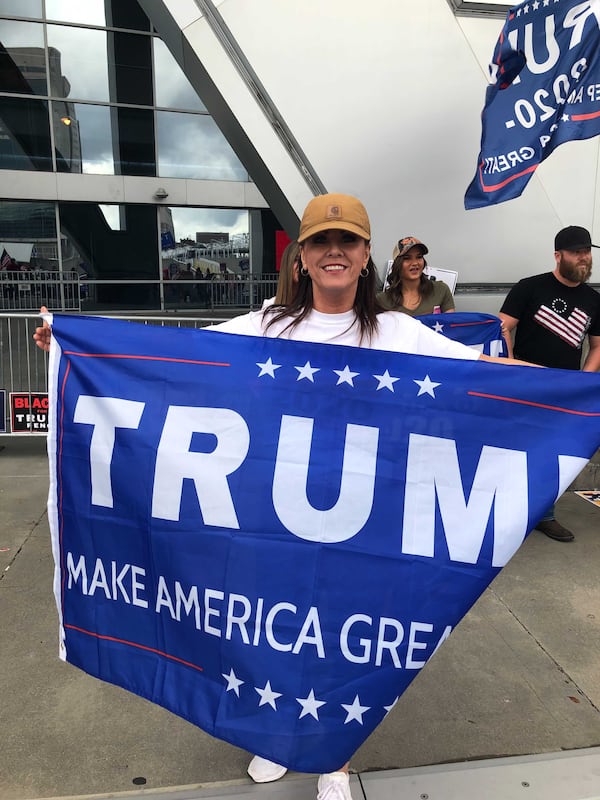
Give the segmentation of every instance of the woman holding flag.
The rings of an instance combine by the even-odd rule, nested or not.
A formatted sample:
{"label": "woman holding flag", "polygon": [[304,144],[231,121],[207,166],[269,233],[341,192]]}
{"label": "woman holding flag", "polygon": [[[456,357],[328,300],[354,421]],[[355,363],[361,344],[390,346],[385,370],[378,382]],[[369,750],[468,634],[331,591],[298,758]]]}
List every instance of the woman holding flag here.
{"label": "woman holding flag", "polygon": [[[289,303],[276,305],[240,316],[215,326],[213,330],[245,335],[275,337],[320,343],[326,343],[448,358],[523,363],[481,355],[477,351],[434,332],[406,314],[385,310],[376,300],[376,269],[371,257],[371,235],[369,218],[363,205],[356,197],[340,194],[328,194],[314,197],[307,206],[302,217],[298,239],[300,254],[297,292]],[[318,800],[351,800],[347,763],[336,771],[321,775],[318,782]],[[284,775],[288,768],[257,754],[251,761],[248,771],[253,780],[260,783],[276,780]],[[51,329],[45,321],[34,333],[34,340],[41,349],[48,351],[50,347]],[[258,740],[255,750],[262,751]]]}

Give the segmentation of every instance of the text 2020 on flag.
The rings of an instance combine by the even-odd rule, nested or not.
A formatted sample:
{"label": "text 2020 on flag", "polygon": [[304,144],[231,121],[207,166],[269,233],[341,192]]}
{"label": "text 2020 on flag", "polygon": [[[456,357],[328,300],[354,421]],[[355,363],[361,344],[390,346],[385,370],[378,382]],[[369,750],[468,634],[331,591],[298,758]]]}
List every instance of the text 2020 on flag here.
{"label": "text 2020 on flag", "polygon": [[545,510],[568,485],[600,444],[600,375],[431,358],[347,347],[239,336],[207,330],[175,330],[112,320],[55,316],[50,364],[50,520],[56,564],[54,587],[60,619],[60,656],[94,675],[146,697],[229,742],[300,771],[325,772],[339,768],[360,745],[510,557]]}
{"label": "text 2020 on flag", "polygon": [[529,0],[511,8],[497,43],[490,68],[490,81],[482,117],[482,135],[476,175],[466,191],[465,208],[470,209],[497,203],[517,197],[522,193],[536,168],[561,144],[567,141],[590,138],[600,133],[600,5],[597,0]]}

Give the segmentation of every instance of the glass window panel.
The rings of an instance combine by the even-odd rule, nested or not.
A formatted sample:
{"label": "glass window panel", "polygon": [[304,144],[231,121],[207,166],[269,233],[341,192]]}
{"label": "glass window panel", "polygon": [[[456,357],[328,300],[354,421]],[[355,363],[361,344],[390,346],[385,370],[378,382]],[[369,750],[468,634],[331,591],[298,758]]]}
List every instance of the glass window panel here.
{"label": "glass window panel", "polygon": [[113,76],[116,93],[115,98],[117,102],[153,106],[153,94],[151,60],[151,37],[117,32],[108,34],[114,57],[109,56],[109,73]]}
{"label": "glass window panel", "polygon": [[156,105],[169,108],[176,108],[197,111],[205,111],[206,108],[174,58],[162,40],[154,38],[154,69],[156,88]]}
{"label": "glass window panel", "polygon": [[42,24],[7,20],[3,20],[1,24],[0,55],[0,90],[28,94],[33,93],[43,95],[47,95],[47,88],[43,28]]}
{"label": "glass window panel", "polygon": [[149,110],[125,108],[116,109],[118,130],[119,158],[116,162],[115,166],[117,174],[146,176],[156,176],[153,111]]}
{"label": "glass window panel", "polygon": [[[246,210],[209,208],[171,207],[161,206],[159,210],[162,270],[164,285],[164,299],[166,308],[175,308],[187,304],[201,308],[216,305],[248,305],[251,297],[248,284],[242,280],[249,267],[249,215]],[[222,277],[241,282],[233,284],[212,283]]]}
{"label": "glass window panel", "polygon": [[155,160],[153,114],[151,110],[136,109],[53,101],[53,115],[57,168],[61,172],[81,172],[87,174],[118,174],[156,176]]}
{"label": "glass window panel", "polygon": [[59,172],[69,172],[97,174],[114,174],[114,161],[112,147],[111,120],[111,109],[107,106],[96,106],[66,102],[52,101],[53,121],[57,168]]}
{"label": "glass window panel", "polygon": [[248,181],[248,174],[212,118],[210,116],[158,111],[157,116],[158,159],[159,175],[163,177],[175,177],[193,179]]}
{"label": "glass window panel", "polygon": [[56,222],[54,204],[50,202],[6,201],[0,201],[0,241],[8,241],[53,239],[56,244]]}
{"label": "glass window panel", "polygon": [[126,28],[134,30],[147,31],[151,29],[149,20],[143,12],[136,0],[113,0],[108,11],[107,22],[108,27]]}
{"label": "glass window panel", "polygon": [[48,25],[48,46],[53,49],[49,51],[52,92],[55,96],[97,101],[109,101],[109,79],[107,61],[107,32],[53,25]]}
{"label": "glass window panel", "polygon": [[[135,0],[113,0],[109,2],[102,0],[82,0],[78,4],[72,0],[46,0],[46,15],[48,19],[66,22],[71,22],[146,31],[151,30],[149,21]],[[1,3],[7,0],[0,0]]]}
{"label": "glass window panel", "polygon": [[0,97],[0,167],[4,169],[35,170],[52,171],[52,163],[47,102],[40,99],[26,99],[6,97]]}
{"label": "glass window panel", "polygon": [[98,205],[109,227],[113,230],[124,230],[124,207],[116,205]]}
{"label": "glass window panel", "polygon": [[[83,305],[86,309],[108,309],[159,308],[159,287],[158,227],[156,208],[151,205],[129,205],[119,206],[120,223],[117,229],[107,225],[105,211],[96,203],[60,203],[61,236],[67,240],[73,263],[86,275]],[[127,281],[155,281],[143,284]]]}
{"label": "glass window panel", "polygon": [[72,22],[102,26],[106,25],[105,10],[105,4],[104,0],[80,0],[80,2],[73,2],[73,0],[46,0],[46,18],[66,22]]}
{"label": "glass window panel", "polygon": [[[25,17],[42,18],[42,4],[41,0],[0,0],[0,14],[4,15]],[[4,26],[4,22],[1,24]]]}

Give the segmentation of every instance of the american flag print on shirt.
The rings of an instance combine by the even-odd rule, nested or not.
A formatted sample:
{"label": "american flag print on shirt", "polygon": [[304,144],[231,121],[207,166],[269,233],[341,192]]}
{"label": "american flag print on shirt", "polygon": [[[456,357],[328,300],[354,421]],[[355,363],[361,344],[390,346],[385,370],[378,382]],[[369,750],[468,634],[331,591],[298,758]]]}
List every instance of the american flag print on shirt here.
{"label": "american flag print on shirt", "polygon": [[576,306],[567,318],[560,315],[565,313],[567,308],[566,303],[562,298],[556,298],[552,303],[552,308],[545,305],[540,306],[534,317],[538,323],[559,337],[572,347],[580,349],[591,321],[590,317],[582,310]]}

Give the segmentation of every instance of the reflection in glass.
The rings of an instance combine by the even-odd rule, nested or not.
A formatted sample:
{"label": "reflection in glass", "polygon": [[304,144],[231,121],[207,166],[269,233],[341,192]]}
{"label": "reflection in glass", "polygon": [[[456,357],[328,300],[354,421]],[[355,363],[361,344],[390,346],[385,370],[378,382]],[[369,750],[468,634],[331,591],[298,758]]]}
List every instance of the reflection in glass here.
{"label": "reflection in glass", "polygon": [[[71,28],[63,26],[47,25],[49,48],[53,48],[54,52],[50,51],[51,74],[61,74],[63,83],[53,87],[53,93],[60,97],[67,97],[85,100],[102,101],[109,101],[109,88],[107,58],[107,32],[77,28]],[[56,66],[52,67],[53,60]]]}
{"label": "reflection in glass", "polygon": [[119,107],[111,110],[117,121],[115,130],[118,130],[118,156],[115,154],[115,169],[117,174],[145,176],[156,176],[156,170],[154,136],[154,118],[152,109],[140,109]]}
{"label": "reflection in glass", "polygon": [[46,0],[46,18],[66,22],[72,22],[103,26],[106,25],[105,12],[105,4],[104,0],[80,0],[80,2],[73,2],[73,0]]}
{"label": "reflection in glass", "polygon": [[107,106],[97,106],[85,104],[53,101],[54,134],[57,153],[57,169],[61,172],[70,171],[91,174],[114,174],[114,160],[112,144],[111,117],[111,109]]}
{"label": "reflection in glass", "polygon": [[6,97],[0,97],[0,168],[5,169],[52,171],[52,163],[47,101],[39,99],[26,99]]}
{"label": "reflection in glass", "polygon": [[[77,3],[72,0],[46,0],[46,15],[48,19],[65,22],[72,22],[104,27],[126,28],[134,30],[149,31],[150,27],[149,21],[135,0],[81,0]],[[0,0],[1,4],[6,0]]]}
{"label": "reflection in glass", "polygon": [[107,4],[107,16],[106,23],[108,27],[125,28],[134,30],[147,31],[151,30],[150,22],[138,4],[137,0],[112,0],[112,2]]}
{"label": "reflection in glass", "polygon": [[[248,281],[250,265],[249,250],[249,214],[246,210],[230,209],[182,208],[161,206],[159,210],[164,304],[166,308],[194,307],[205,308],[227,305],[234,306],[247,306],[259,300],[255,290]],[[273,294],[270,287],[268,297]]]}
{"label": "reflection in glass", "polygon": [[153,91],[151,61],[151,37],[119,32],[109,32],[109,71],[114,92],[113,100],[120,103],[128,103],[153,106]]}
{"label": "reflection in glass", "polygon": [[109,227],[113,230],[123,230],[122,220],[124,217],[124,207],[117,205],[108,205],[100,204],[99,208],[103,215]]}
{"label": "reflection in glass", "polygon": [[[158,278],[159,274],[157,243],[158,230],[156,209],[150,205],[133,205],[119,206],[120,223],[117,230],[107,224],[105,209],[94,203],[72,203],[60,202],[59,207],[61,226],[61,236],[71,250],[80,272],[86,274],[86,295],[84,307],[91,309],[108,309],[159,308]],[[128,283],[128,281],[154,281],[154,283]]]}
{"label": "reflection in glass", "polygon": [[[42,4],[41,0],[0,0],[0,14],[10,16],[16,16],[38,18],[42,19]],[[5,22],[1,23],[4,27]]]}
{"label": "reflection in glass", "polygon": [[248,174],[211,116],[159,111],[157,117],[158,163],[159,170],[158,174],[163,177],[240,181],[248,181]]}
{"label": "reflection in glass", "polygon": [[199,233],[201,239],[207,240],[207,232],[213,232],[219,235],[212,238],[223,240],[225,233],[229,241],[247,240],[249,229],[248,211],[238,209],[199,208],[187,207],[171,207],[171,213],[174,238],[177,243],[185,240],[197,242]]}
{"label": "reflection in glass", "polygon": [[0,91],[47,95],[47,88],[43,31],[43,25],[36,23],[2,20],[1,25],[0,54]]}
{"label": "reflection in glass", "polygon": [[67,101],[54,101],[51,103],[54,135],[56,164],[58,172],[81,172],[81,147],[79,127],[74,104]]}
{"label": "reflection in glass", "polygon": [[8,241],[17,242],[22,240],[29,242],[51,238],[56,246],[56,222],[54,204],[50,202],[9,201],[0,201],[0,241]]}
{"label": "reflection in glass", "polygon": [[154,52],[154,69],[156,88],[156,105],[160,107],[176,108],[194,111],[206,111],[205,106],[170,52],[162,40],[153,38]]}

